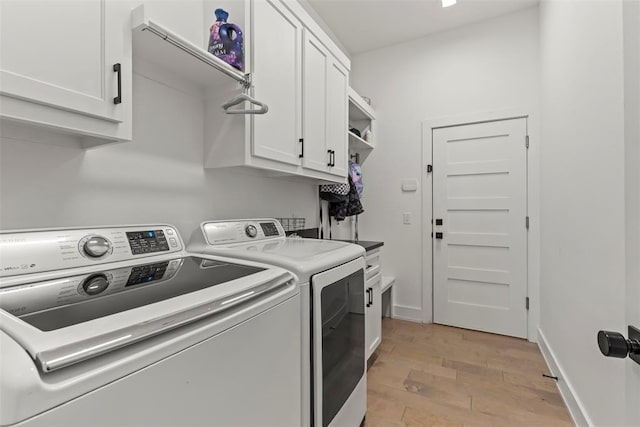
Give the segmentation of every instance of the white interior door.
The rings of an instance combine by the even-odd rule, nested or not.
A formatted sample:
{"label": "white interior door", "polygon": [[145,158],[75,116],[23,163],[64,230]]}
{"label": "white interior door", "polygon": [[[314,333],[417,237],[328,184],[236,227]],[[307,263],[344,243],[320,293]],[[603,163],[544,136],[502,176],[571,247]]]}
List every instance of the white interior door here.
{"label": "white interior door", "polygon": [[527,121],[521,118],[433,129],[433,226],[434,322],[466,328],[519,337],[527,337],[526,297],[527,293],[527,166],[526,143]]}

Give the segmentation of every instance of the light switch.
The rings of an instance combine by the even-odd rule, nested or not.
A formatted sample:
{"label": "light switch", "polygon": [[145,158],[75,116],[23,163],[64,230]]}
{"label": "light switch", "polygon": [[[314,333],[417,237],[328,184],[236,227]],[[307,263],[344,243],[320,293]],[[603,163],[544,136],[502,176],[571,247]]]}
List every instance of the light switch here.
{"label": "light switch", "polygon": [[417,180],[413,179],[409,179],[407,180],[402,180],[401,183],[401,187],[403,192],[413,192],[417,191]]}
{"label": "light switch", "polygon": [[412,216],[411,212],[407,212],[403,213],[403,224],[407,225],[411,224],[411,216]]}

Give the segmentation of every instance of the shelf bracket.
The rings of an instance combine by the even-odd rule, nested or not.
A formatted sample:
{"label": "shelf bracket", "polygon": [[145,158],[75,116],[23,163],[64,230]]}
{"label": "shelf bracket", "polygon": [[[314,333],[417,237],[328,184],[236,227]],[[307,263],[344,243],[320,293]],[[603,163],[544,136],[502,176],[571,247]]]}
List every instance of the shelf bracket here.
{"label": "shelf bracket", "polygon": [[251,88],[252,84],[252,77],[251,73],[245,73],[244,76],[243,80],[240,80],[239,82],[242,86],[244,90],[248,90]]}

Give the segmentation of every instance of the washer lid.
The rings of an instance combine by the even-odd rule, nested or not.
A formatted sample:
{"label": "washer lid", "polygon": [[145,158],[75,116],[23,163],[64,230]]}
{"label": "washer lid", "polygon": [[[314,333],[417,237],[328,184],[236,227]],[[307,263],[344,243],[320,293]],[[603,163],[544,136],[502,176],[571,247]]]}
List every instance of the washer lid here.
{"label": "washer lid", "polygon": [[[0,326],[29,353],[44,373],[77,363],[218,313],[226,312],[233,313],[238,310],[237,306],[266,296],[277,289],[289,289],[292,294],[298,290],[292,275],[279,268],[256,265],[243,265],[228,259],[189,256],[181,258],[162,257],[152,264],[111,264],[108,269],[61,277],[51,280],[4,288],[0,293]],[[96,276],[95,288],[90,280]]]}
{"label": "washer lid", "polygon": [[300,276],[303,281],[308,276],[323,271],[365,255],[364,249],[358,245],[344,242],[314,239],[294,238],[286,238],[261,242],[237,244],[224,247],[219,245],[205,247],[202,251],[208,254],[214,254],[266,263],[278,266],[287,269]]}
{"label": "washer lid", "polygon": [[39,283],[11,287],[0,291],[0,308],[42,331],[50,331],[82,323],[215,286],[266,270],[261,268],[195,257],[186,257],[133,265],[116,269],[97,270],[91,273],[61,278]]}

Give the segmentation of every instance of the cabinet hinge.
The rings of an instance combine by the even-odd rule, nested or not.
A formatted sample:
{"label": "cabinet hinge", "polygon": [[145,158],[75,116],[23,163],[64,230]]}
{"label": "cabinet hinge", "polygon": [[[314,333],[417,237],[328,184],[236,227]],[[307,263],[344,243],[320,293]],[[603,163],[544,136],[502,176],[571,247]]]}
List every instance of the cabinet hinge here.
{"label": "cabinet hinge", "polygon": [[431,173],[433,170],[433,168],[431,164],[428,164],[426,168],[427,172],[427,173]]}
{"label": "cabinet hinge", "polygon": [[529,310],[529,297],[526,297],[525,303],[526,309],[527,310]]}
{"label": "cabinet hinge", "polygon": [[525,145],[528,150],[530,144],[530,140],[529,135],[526,135],[525,140]]}
{"label": "cabinet hinge", "polygon": [[528,231],[529,227],[529,222],[530,224],[529,216],[526,216],[525,223],[526,228]]}

